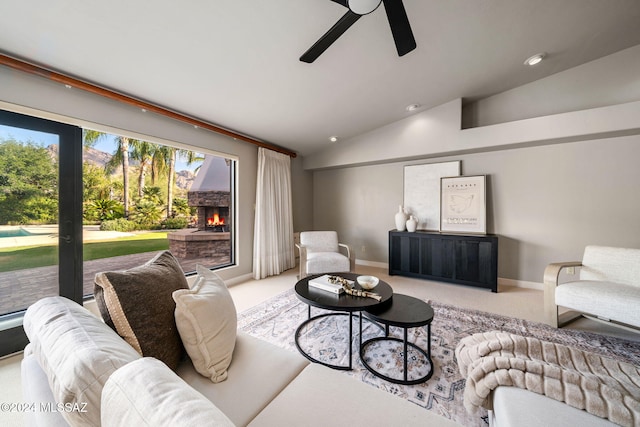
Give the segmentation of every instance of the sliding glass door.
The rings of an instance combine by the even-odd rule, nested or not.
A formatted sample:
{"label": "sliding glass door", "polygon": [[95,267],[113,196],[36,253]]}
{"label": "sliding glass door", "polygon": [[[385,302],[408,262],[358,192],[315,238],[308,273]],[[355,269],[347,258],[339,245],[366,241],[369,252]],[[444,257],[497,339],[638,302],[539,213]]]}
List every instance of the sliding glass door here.
{"label": "sliding glass door", "polygon": [[0,356],[23,350],[27,342],[22,326],[22,316],[29,305],[46,296],[61,295],[82,303],[82,130],[78,127],[0,110]]}

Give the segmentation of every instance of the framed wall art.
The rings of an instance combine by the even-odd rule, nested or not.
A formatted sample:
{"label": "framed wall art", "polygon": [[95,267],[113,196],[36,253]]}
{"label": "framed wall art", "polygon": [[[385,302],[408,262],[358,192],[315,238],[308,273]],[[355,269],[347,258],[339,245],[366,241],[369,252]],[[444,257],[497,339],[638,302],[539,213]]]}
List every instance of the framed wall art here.
{"label": "framed wall art", "polygon": [[441,178],[441,215],[440,230],[441,232],[486,234],[486,175],[473,176],[445,177]]}
{"label": "framed wall art", "polygon": [[418,223],[417,228],[423,230],[438,231],[440,227],[440,181],[442,177],[460,176],[461,170],[461,161],[451,161],[438,163],[414,165],[404,166],[404,207],[408,214],[412,215],[417,219]]}

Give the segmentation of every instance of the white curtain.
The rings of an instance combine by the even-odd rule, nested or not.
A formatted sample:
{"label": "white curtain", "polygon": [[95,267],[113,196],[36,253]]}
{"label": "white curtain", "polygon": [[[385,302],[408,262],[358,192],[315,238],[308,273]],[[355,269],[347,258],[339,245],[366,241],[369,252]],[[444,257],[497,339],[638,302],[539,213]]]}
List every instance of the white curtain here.
{"label": "white curtain", "polygon": [[255,279],[261,279],[272,275],[276,275],[295,266],[295,256],[294,251],[291,185],[290,156],[279,153],[260,147],[258,151],[258,166],[256,196],[254,239],[253,274]]}

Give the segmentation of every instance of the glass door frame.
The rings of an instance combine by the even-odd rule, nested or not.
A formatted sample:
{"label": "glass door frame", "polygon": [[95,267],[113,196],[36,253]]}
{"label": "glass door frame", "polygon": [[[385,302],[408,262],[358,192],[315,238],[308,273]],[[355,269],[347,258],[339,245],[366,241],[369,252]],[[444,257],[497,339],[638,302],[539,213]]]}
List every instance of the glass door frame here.
{"label": "glass door frame", "polygon": [[[59,200],[58,223],[59,242],[58,249],[59,295],[70,299],[82,305],[83,297],[82,208],[82,129],[76,126],[8,111],[0,110],[0,124],[59,135]],[[15,321],[18,317],[20,325],[0,330],[0,357],[6,355],[22,351],[28,342],[22,326],[24,311],[0,317],[0,322],[7,321]]]}

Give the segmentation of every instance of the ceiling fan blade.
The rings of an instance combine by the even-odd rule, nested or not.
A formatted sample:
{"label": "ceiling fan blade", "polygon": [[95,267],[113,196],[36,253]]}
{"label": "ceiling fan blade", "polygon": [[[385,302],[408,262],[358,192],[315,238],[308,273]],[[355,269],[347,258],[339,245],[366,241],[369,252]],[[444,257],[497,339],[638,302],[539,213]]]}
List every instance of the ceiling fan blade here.
{"label": "ceiling fan blade", "polygon": [[383,0],[385,9],[399,56],[403,56],[416,48],[416,42],[412,32],[411,27],[402,0]]}
{"label": "ceiling fan blade", "polygon": [[348,8],[348,0],[330,0],[336,3],[341,4],[343,6]]}
{"label": "ceiling fan blade", "polygon": [[351,12],[349,9],[340,19],[336,24],[332,27],[310,48],[299,58],[301,62],[312,63],[352,25],[362,16]]}

